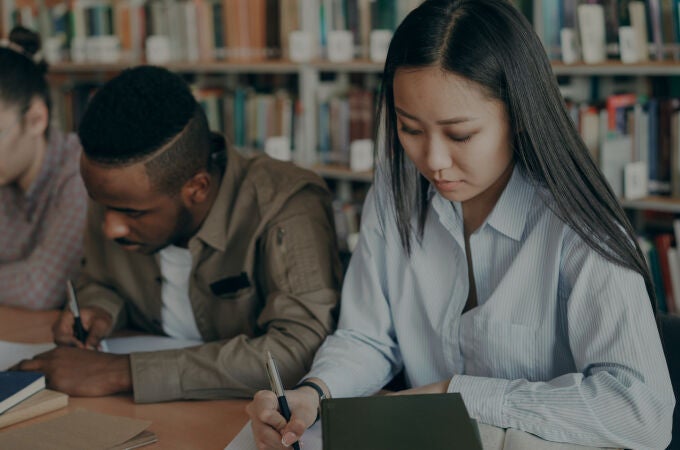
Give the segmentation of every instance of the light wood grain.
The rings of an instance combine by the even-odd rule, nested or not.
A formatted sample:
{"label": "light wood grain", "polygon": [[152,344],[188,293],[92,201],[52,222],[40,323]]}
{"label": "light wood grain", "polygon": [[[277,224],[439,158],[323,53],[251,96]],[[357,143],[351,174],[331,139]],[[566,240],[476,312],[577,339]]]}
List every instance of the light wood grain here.
{"label": "light wood grain", "polygon": [[[152,421],[150,428],[158,437],[158,442],[144,448],[155,449],[184,450],[223,449],[236,435],[247,422],[245,407],[247,400],[185,401],[152,404],[135,404],[129,394],[97,398],[86,398],[70,397],[68,407],[8,427],[2,430],[9,430],[58,417],[79,408],[84,408],[91,411]],[[0,306],[0,340],[33,343],[51,341],[51,325],[58,315],[57,311],[35,312]]]}

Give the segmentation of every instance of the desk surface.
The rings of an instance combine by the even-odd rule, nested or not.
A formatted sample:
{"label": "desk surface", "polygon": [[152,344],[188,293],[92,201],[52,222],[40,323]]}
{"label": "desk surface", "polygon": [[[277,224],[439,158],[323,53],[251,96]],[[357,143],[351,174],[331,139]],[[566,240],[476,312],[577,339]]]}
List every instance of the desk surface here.
{"label": "desk surface", "polygon": [[[156,449],[180,449],[184,450],[201,449],[223,449],[238,433],[247,421],[247,416],[244,408],[248,401],[242,400],[197,401],[186,401],[149,404],[135,404],[130,395],[115,396],[95,398],[70,397],[68,407],[21,423],[8,428],[21,427],[36,422],[58,417],[78,408],[83,408],[91,411],[152,421],[150,428],[158,437],[158,443],[143,448]],[[58,316],[58,311],[47,311],[35,312],[0,306],[0,340],[30,343],[48,342],[52,340],[51,326]]]}

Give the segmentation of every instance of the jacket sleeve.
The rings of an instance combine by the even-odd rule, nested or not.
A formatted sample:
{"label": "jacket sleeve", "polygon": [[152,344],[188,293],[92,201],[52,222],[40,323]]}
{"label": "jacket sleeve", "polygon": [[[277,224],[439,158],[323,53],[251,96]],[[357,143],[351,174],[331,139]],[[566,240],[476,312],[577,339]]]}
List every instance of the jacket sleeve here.
{"label": "jacket sleeve", "polygon": [[102,232],[102,207],[90,201],[88,207],[83,266],[80,276],[76,285],[80,307],[95,306],[102,308],[112,316],[114,328],[120,328],[124,326],[126,318],[124,313],[125,301],[107,281],[107,277],[110,272],[108,265],[106,246],[106,240]]}
{"label": "jacket sleeve", "polygon": [[83,184],[78,174],[74,173],[59,188],[52,198],[44,221],[45,227],[34,249],[25,259],[0,265],[0,304],[21,307],[38,310],[59,308],[64,302],[66,278],[76,275],[82,254],[87,198]]}
{"label": "jacket sleeve", "polygon": [[270,388],[264,368],[263,354],[268,349],[276,358],[284,385],[291,388],[309,369],[315,352],[326,336],[335,329],[341,273],[328,191],[309,186],[291,197],[279,212],[269,221],[257,244],[255,281],[262,305],[255,318],[255,337],[242,334],[228,340],[208,343],[193,348],[150,353],[132,353],[131,358],[135,402],[153,402],[177,399],[202,399],[252,396],[257,390]]}

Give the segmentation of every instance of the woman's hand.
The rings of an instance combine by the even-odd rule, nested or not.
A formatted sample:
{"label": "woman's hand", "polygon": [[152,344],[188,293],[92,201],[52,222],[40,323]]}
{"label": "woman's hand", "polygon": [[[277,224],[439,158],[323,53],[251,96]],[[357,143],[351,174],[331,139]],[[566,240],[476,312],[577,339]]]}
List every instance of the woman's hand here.
{"label": "woman's hand", "polygon": [[319,404],[319,396],[313,388],[303,386],[299,389],[286,391],[286,397],[291,413],[291,418],[288,423],[281,414],[278,408],[278,400],[273,391],[260,391],[256,393],[252,401],[247,405],[246,410],[251,420],[253,433],[257,447],[261,450],[270,449],[284,449],[300,439],[303,434],[316,420]]}

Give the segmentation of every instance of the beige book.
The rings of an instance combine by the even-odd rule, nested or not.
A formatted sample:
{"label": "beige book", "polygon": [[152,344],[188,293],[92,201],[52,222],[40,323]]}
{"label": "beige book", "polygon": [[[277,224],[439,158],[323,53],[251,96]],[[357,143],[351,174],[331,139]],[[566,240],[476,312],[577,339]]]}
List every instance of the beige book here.
{"label": "beige book", "polygon": [[68,402],[68,395],[47,389],[44,389],[29,397],[0,415],[0,428],[2,428],[67,406]]}

